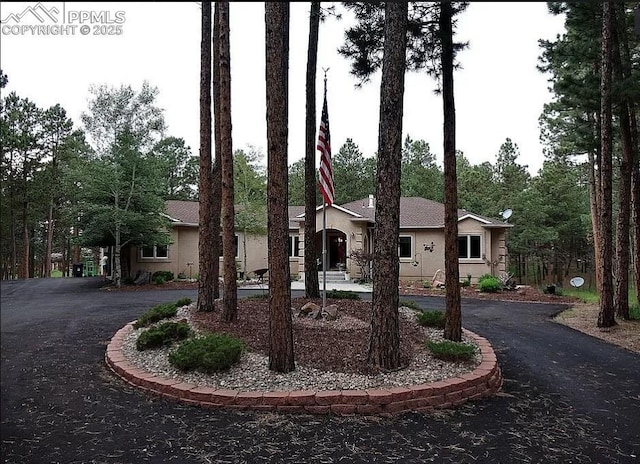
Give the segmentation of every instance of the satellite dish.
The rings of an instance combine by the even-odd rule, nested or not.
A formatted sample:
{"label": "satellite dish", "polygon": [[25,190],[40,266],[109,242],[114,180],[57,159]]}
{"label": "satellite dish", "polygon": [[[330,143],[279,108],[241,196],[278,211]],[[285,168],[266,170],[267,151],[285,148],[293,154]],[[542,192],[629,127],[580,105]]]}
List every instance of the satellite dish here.
{"label": "satellite dish", "polygon": [[503,219],[507,220],[508,219],[512,216],[513,212],[511,209],[507,209],[499,213],[501,215]]}
{"label": "satellite dish", "polygon": [[578,276],[573,278],[569,281],[572,286],[577,288],[582,286],[584,283],[584,279],[581,277]]}

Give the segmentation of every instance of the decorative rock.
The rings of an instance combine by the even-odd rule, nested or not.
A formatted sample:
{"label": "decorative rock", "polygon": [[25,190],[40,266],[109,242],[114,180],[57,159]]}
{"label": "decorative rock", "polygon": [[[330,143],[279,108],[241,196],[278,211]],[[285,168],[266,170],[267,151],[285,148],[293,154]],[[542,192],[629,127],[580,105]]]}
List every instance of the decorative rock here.
{"label": "decorative rock", "polygon": [[326,320],[335,321],[338,317],[338,309],[337,305],[333,304],[326,307],[323,314]]}
{"label": "decorative rock", "polygon": [[313,319],[321,319],[322,317],[322,309],[320,308],[316,309],[314,309],[309,315],[310,318]]}
{"label": "decorative rock", "polygon": [[137,274],[134,280],[134,284],[137,285],[143,285],[148,284],[151,282],[151,278],[152,274],[149,271],[143,270],[137,272]]}
{"label": "decorative rock", "polygon": [[300,314],[302,315],[306,315],[312,312],[312,311],[316,311],[320,309],[320,306],[312,302],[307,302],[300,310]]}

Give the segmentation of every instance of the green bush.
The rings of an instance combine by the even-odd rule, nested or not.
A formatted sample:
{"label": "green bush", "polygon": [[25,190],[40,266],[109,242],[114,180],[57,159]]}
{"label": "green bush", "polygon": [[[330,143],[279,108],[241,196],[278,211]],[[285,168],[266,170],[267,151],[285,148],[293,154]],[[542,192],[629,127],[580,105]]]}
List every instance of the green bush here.
{"label": "green bush", "polygon": [[168,282],[174,280],[174,276],[173,272],[169,271],[157,271],[152,274],[152,280],[155,284],[157,278],[159,280],[160,276],[165,281],[161,283]]}
{"label": "green bush", "polygon": [[185,297],[176,301],[175,305],[179,308],[184,306],[188,306],[192,302],[191,298],[187,297]]}
{"label": "green bush", "polygon": [[469,361],[474,358],[475,351],[475,347],[469,344],[450,341],[449,340],[439,341],[440,342],[427,341],[427,347],[436,358],[448,361]]}
{"label": "green bush", "polygon": [[234,336],[227,334],[219,334],[215,333],[185,341],[169,353],[169,362],[182,371],[196,370],[206,373],[211,373],[225,370],[238,363],[246,347],[242,340]]}
{"label": "green bush", "polygon": [[432,286],[431,282],[427,280],[424,280],[422,284],[423,288],[428,289],[430,289]]}
{"label": "green bush", "polygon": [[495,279],[498,277],[491,275],[493,274],[485,273],[478,278],[478,284],[479,284],[483,281],[489,279]]}
{"label": "green bush", "polygon": [[420,325],[425,326],[439,328],[444,328],[445,324],[445,318],[443,312],[435,310],[430,311],[425,311],[417,314],[417,320]]}
{"label": "green bush", "polygon": [[182,340],[188,338],[191,333],[191,330],[187,322],[166,322],[146,330],[139,335],[136,344],[137,350],[141,351],[160,347],[171,344],[175,341]]}
{"label": "green bush", "polygon": [[360,295],[355,292],[348,290],[338,290],[334,289],[326,292],[327,298],[340,299],[348,299],[359,300],[361,299]]}
{"label": "green bush", "polygon": [[148,310],[139,317],[133,326],[136,329],[148,326],[163,319],[174,317],[177,313],[177,308],[176,303],[161,303]]}
{"label": "green bush", "polygon": [[400,301],[399,299],[399,307],[406,307],[419,311],[421,310],[420,306],[414,301],[410,300],[405,300],[401,299]]}
{"label": "green bush", "polygon": [[492,276],[492,277],[481,280],[478,285],[480,292],[493,293],[497,292],[502,289],[501,283],[497,277]]}
{"label": "green bush", "polygon": [[154,277],[153,278],[153,283],[157,285],[161,285],[165,283],[166,281],[164,277],[164,276],[159,275]]}
{"label": "green bush", "polygon": [[630,315],[630,319],[635,320],[640,320],[640,304],[637,303],[635,304],[630,305],[629,311]]}

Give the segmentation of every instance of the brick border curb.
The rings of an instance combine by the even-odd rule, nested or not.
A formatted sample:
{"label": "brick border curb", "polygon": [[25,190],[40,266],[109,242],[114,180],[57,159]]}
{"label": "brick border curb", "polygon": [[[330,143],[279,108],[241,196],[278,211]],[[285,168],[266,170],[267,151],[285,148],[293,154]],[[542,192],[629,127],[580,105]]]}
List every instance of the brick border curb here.
{"label": "brick border curb", "polygon": [[467,402],[493,396],[502,389],[503,379],[493,348],[487,340],[463,328],[463,333],[475,340],[481,352],[482,362],[471,372],[460,376],[425,384],[383,389],[322,391],[318,390],[282,391],[243,391],[196,386],[179,380],[157,376],[129,363],[122,353],[122,345],[126,334],[133,330],[133,323],[129,323],[115,334],[108,345],[105,356],[106,363],[115,374],[131,385],[155,394],[202,407],[268,411],[282,413],[298,413],[352,415],[396,415],[410,411],[422,412],[455,407]]}

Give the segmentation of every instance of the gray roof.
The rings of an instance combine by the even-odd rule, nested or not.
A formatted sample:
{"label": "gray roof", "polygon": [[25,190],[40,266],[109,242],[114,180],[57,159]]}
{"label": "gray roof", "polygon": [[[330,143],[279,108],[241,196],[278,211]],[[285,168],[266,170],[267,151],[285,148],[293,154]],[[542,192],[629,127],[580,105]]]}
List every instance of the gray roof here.
{"label": "gray roof", "polygon": [[[166,209],[165,213],[175,222],[196,226],[199,224],[199,202],[193,201],[168,200],[166,203]],[[292,218],[304,212],[304,206],[288,206],[288,217]],[[289,228],[297,228],[299,223],[289,221]]]}
{"label": "gray roof", "polygon": [[[444,228],[444,204],[419,197],[401,197],[400,202],[400,228]],[[191,201],[168,200],[166,204],[166,213],[171,219],[181,223],[197,226],[199,222],[199,203]],[[365,198],[338,206],[358,215],[373,223],[375,215],[375,207],[369,207],[369,199]],[[511,225],[498,220],[479,215],[459,208],[458,213],[459,220],[469,215],[491,227],[510,227]],[[299,226],[299,221],[291,221],[297,216],[303,215],[305,211],[305,206],[288,206],[289,227],[296,230]]]}
{"label": "gray roof", "polygon": [[181,223],[198,225],[199,221],[199,202],[193,201],[168,200],[166,203],[166,213],[171,219]]}
{"label": "gray roof", "polygon": [[[444,204],[423,198],[419,197],[400,197],[400,228],[444,228]],[[374,207],[369,207],[369,199],[365,198],[344,204],[339,206],[343,208],[365,217],[373,223],[375,220],[375,199],[374,202]],[[458,216],[459,219],[469,215],[489,225],[510,227],[508,225],[496,220],[467,211],[463,209],[458,209]]]}

